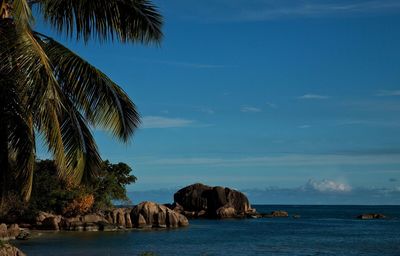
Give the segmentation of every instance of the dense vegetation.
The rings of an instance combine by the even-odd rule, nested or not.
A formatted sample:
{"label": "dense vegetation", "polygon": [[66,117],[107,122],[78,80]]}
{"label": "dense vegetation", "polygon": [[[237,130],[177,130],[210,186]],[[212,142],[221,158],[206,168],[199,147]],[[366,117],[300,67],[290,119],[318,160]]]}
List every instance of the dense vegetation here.
{"label": "dense vegetation", "polygon": [[[11,190],[6,198],[6,204],[0,208],[0,219],[5,218],[11,221],[14,219],[30,219],[39,211],[44,211],[69,216],[108,209],[112,207],[114,201],[121,201],[125,203],[130,203],[126,193],[126,185],[136,182],[136,177],[131,174],[132,169],[125,163],[112,164],[108,161],[103,161],[96,175],[90,183],[78,185],[67,179],[61,179],[58,174],[55,162],[51,160],[45,160],[36,162],[34,174],[34,183],[32,189],[32,197],[28,203],[24,202],[18,192]],[[15,177],[11,182],[15,182]]]}

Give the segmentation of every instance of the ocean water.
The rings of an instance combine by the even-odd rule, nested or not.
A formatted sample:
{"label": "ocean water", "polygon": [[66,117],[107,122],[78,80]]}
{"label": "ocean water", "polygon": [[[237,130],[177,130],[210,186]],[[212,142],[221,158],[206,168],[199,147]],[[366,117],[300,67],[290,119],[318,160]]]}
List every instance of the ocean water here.
{"label": "ocean water", "polygon": [[[146,230],[137,230],[122,232],[69,232],[45,233],[36,234],[31,240],[14,242],[20,248],[30,256],[37,255],[131,255],[139,255],[145,252],[152,252],[158,255],[322,255],[381,255],[400,255],[400,206],[298,206],[276,205],[259,205],[254,207],[260,212],[269,212],[275,210],[287,210],[290,215],[297,214],[302,216],[298,219],[290,218],[273,218],[234,220],[191,220],[188,227],[179,229],[150,231]],[[359,220],[354,218],[360,213],[379,212],[389,216],[387,220]]]}

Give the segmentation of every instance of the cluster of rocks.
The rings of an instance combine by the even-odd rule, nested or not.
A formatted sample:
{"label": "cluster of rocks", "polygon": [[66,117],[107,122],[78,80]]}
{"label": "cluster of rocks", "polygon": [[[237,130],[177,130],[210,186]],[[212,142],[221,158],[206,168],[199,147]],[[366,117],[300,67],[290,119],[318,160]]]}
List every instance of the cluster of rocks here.
{"label": "cluster of rocks", "polygon": [[163,205],[157,204],[153,202],[143,202],[132,208],[118,208],[102,213],[90,214],[68,218],[60,215],[55,215],[43,212],[39,213],[36,219],[35,228],[45,230],[57,230],[80,231],[115,231],[119,229],[142,228],[174,228],[186,226],[189,224],[188,219],[181,214],[170,209]]}
{"label": "cluster of rocks", "polygon": [[12,224],[8,226],[6,224],[2,223],[1,225],[0,223],[0,240],[4,241],[16,239],[20,234],[21,233],[21,229],[19,228],[18,224]]}
{"label": "cluster of rocks", "polygon": [[219,219],[228,218],[244,218],[256,214],[256,210],[252,208],[247,197],[243,193],[229,188],[217,186],[213,187],[197,183],[181,189],[174,194],[174,203],[168,207],[190,218],[221,218]]}
{"label": "cluster of rocks", "polygon": [[385,215],[378,213],[365,213],[367,214],[362,214],[356,217],[359,219],[365,220],[376,219],[385,219],[386,217]]}

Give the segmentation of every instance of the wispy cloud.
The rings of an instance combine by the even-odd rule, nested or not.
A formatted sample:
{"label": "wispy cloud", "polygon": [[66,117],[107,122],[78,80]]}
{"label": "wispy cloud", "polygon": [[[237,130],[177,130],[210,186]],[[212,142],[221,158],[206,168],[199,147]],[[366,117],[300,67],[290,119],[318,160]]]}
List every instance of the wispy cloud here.
{"label": "wispy cloud", "polygon": [[301,129],[306,129],[312,127],[309,125],[301,125],[297,127]]}
{"label": "wispy cloud", "polygon": [[277,108],[278,106],[276,104],[269,102],[264,103],[267,104],[265,105],[271,108]]}
{"label": "wispy cloud", "polygon": [[234,68],[238,66],[234,65],[228,65],[216,64],[204,63],[188,62],[180,61],[162,60],[149,60],[148,62],[160,64],[165,64],[165,65],[181,67],[187,68],[204,69],[213,69],[230,68]]}
{"label": "wispy cloud", "polygon": [[199,109],[199,113],[200,112],[208,114],[212,115],[210,114],[215,114],[215,113],[214,109],[207,107],[199,107],[198,111]]}
{"label": "wispy cloud", "polygon": [[171,10],[175,16],[180,16],[181,18],[212,22],[234,22],[257,21],[278,19],[302,17],[323,17],[337,15],[360,15],[390,12],[400,12],[400,2],[396,0],[339,0],[335,1],[317,0],[300,1],[286,0],[259,0],[255,1],[237,0],[213,0],[212,4],[208,1],[187,0],[183,5],[182,1],[172,0],[168,3],[173,6],[175,10]]}
{"label": "wispy cloud", "polygon": [[319,100],[328,99],[329,97],[330,96],[315,94],[305,94],[303,95],[298,97],[298,99],[311,100]]}
{"label": "wispy cloud", "polygon": [[332,180],[324,179],[319,181],[317,180],[311,179],[305,184],[304,189],[308,190],[312,190],[320,192],[349,192],[353,189],[350,186],[344,183],[338,182]]}
{"label": "wispy cloud", "polygon": [[387,96],[400,96],[400,90],[382,90],[380,91],[375,95],[378,96],[382,97]]}
{"label": "wispy cloud", "polygon": [[242,106],[240,110],[241,112],[246,113],[257,113],[262,111],[262,109],[256,107],[250,106]]}
{"label": "wispy cloud", "polygon": [[145,129],[154,128],[170,128],[185,127],[193,125],[196,122],[193,120],[191,120],[179,118],[172,118],[157,116],[146,116],[142,118],[142,125],[141,127]]}

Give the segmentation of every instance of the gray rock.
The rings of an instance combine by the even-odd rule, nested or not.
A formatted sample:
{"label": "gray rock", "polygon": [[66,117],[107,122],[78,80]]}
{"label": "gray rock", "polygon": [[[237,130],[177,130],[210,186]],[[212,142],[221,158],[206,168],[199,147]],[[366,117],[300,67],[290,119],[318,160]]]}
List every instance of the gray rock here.
{"label": "gray rock", "polygon": [[241,192],[228,188],[218,186],[216,187],[212,187],[198,183],[197,183],[181,189],[174,194],[174,203],[180,206],[179,211],[184,213],[184,215],[190,218],[196,217],[219,218],[230,218],[245,217],[250,213],[254,213],[255,209],[252,209],[247,197]]}

